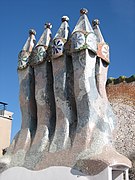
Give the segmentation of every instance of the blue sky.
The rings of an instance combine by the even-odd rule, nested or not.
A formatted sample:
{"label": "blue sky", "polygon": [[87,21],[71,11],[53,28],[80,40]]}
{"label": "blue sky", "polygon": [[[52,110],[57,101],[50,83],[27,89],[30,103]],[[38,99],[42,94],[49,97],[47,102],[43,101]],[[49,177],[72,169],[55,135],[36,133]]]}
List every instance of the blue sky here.
{"label": "blue sky", "polygon": [[0,101],[8,102],[8,110],[14,112],[13,118],[12,133],[12,139],[20,128],[21,122],[21,117],[19,101],[19,85],[17,73],[17,58],[18,54],[25,42],[28,36],[28,30],[33,27],[37,33],[36,37],[37,41],[42,34],[45,22],[51,22],[53,26],[52,31],[54,36],[60,25],[62,16],[65,15],[69,16],[70,20],[69,23],[71,31],[72,31],[79,17],[79,13],[80,9],[84,7],[89,10],[88,16],[91,23],[93,19],[98,18],[100,21],[100,27],[106,41],[110,46],[111,56],[111,62],[109,70],[108,77],[114,77],[116,78],[122,75],[124,75],[128,77],[135,74],[135,60],[134,56],[135,48],[135,0],[65,0],[22,0],[24,1],[16,0],[0,0],[0,68]]}

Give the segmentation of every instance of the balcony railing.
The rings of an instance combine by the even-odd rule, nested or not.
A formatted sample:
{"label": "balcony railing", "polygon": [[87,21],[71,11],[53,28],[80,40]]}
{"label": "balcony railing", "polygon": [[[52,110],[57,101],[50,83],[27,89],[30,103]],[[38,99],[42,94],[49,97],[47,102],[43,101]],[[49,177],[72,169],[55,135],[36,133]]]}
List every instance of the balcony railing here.
{"label": "balcony railing", "polygon": [[2,102],[0,102],[0,110],[4,110],[2,111],[6,110],[6,106],[9,104]]}

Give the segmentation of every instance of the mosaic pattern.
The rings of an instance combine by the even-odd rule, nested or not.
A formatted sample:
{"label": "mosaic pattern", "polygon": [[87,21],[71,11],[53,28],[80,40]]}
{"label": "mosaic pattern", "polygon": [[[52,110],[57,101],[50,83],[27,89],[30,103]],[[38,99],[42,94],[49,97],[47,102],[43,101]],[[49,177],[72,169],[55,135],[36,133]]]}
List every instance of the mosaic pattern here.
{"label": "mosaic pattern", "polygon": [[26,68],[28,64],[28,60],[30,55],[30,53],[25,51],[21,51],[18,56],[18,69],[22,69]]}
{"label": "mosaic pattern", "polygon": [[86,39],[86,44],[88,45],[88,49],[92,50],[93,52],[97,52],[97,38],[95,34],[93,33],[89,33]]}
{"label": "mosaic pattern", "polygon": [[108,63],[110,63],[109,56],[109,46],[105,43],[99,43],[98,46],[97,56],[99,57]]}
{"label": "mosaic pattern", "polygon": [[92,32],[87,35],[83,35],[85,34],[81,32],[76,32],[72,35],[71,42],[72,40],[72,44],[71,47],[73,51],[78,50],[85,49],[87,48],[96,53],[97,51],[97,38],[95,34],[93,33]]}
{"label": "mosaic pattern", "polygon": [[105,58],[107,58],[109,53],[109,47],[106,43],[106,46],[105,43],[102,47],[102,53]]}
{"label": "mosaic pattern", "polygon": [[44,47],[45,46],[37,46],[32,52],[30,60],[30,64],[33,65],[39,64],[40,63],[44,61],[46,56],[46,51]]}
{"label": "mosaic pattern", "polygon": [[71,41],[72,41],[71,48],[74,50],[78,50],[84,46],[85,44],[85,37],[83,33],[79,32],[75,32],[72,36]]}
{"label": "mosaic pattern", "polygon": [[64,42],[63,43],[62,39],[56,39],[53,41],[52,50],[52,57],[55,58],[56,58],[62,55],[63,54]]}

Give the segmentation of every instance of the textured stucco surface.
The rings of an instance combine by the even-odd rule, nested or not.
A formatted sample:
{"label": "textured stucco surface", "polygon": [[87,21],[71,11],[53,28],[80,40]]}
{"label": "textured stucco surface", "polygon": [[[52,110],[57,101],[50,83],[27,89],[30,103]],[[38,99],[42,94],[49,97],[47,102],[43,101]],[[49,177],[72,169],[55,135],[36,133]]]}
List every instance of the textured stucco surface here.
{"label": "textured stucco surface", "polygon": [[107,87],[107,92],[109,100],[111,104],[113,110],[117,118],[117,124],[116,128],[114,132],[114,143],[117,150],[119,152],[123,154],[129,158],[132,162],[133,166],[133,168],[134,169],[130,170],[134,172],[131,174],[132,178],[130,179],[135,179],[135,81],[134,81],[127,83],[128,82],[123,82],[116,84],[108,84]]}

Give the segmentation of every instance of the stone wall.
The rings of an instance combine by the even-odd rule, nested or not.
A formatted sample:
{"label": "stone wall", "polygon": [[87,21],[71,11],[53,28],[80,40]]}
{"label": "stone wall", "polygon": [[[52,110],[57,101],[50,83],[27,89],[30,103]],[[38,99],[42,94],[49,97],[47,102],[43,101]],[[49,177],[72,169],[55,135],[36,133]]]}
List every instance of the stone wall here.
{"label": "stone wall", "polygon": [[[120,78],[113,81],[114,82],[109,83],[110,81],[108,80],[107,88],[107,92],[108,98],[110,102],[114,112],[117,118],[117,124],[116,128],[114,132],[114,143],[116,148],[118,152],[128,157],[132,162],[133,168],[130,170],[135,172],[135,125],[135,80],[132,75],[132,79],[131,77],[120,82]],[[133,173],[131,174],[132,178],[130,179],[135,179],[135,173]]]}

